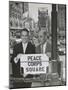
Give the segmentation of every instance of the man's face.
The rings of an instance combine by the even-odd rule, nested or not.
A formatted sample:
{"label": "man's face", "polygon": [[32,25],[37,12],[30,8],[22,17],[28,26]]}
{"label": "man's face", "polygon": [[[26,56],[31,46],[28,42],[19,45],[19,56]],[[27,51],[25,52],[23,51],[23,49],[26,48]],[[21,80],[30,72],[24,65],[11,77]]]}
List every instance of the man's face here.
{"label": "man's face", "polygon": [[23,43],[27,43],[29,38],[29,36],[27,31],[22,31],[21,34],[21,38]]}
{"label": "man's face", "polygon": [[43,32],[39,32],[39,40],[40,44],[42,44],[46,42],[47,36],[45,36]]}

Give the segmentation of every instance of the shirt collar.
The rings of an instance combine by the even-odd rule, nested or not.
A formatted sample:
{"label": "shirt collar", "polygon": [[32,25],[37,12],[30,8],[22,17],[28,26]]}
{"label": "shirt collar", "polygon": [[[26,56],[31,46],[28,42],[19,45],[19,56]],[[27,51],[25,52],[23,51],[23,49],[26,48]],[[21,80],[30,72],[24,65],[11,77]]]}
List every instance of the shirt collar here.
{"label": "shirt collar", "polygon": [[28,43],[29,42],[25,43],[22,43],[22,45],[27,45]]}
{"label": "shirt collar", "polygon": [[46,42],[42,45],[45,46],[46,46],[47,42]]}

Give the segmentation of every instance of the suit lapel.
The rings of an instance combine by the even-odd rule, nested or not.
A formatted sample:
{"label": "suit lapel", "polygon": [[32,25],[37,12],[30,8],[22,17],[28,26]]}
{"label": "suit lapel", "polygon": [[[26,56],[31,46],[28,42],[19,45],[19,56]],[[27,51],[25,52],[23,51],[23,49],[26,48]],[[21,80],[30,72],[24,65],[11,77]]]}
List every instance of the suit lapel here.
{"label": "suit lapel", "polygon": [[41,51],[41,45],[39,45],[39,50],[38,48],[39,53],[43,53]]}
{"label": "suit lapel", "polygon": [[21,53],[25,53],[23,51],[23,46],[21,41],[20,47]]}
{"label": "suit lapel", "polygon": [[29,44],[30,45],[28,42],[26,49],[25,54],[27,54],[29,50],[29,46],[30,48]]}
{"label": "suit lapel", "polygon": [[47,53],[48,46],[48,42],[47,41],[46,46],[45,53]]}

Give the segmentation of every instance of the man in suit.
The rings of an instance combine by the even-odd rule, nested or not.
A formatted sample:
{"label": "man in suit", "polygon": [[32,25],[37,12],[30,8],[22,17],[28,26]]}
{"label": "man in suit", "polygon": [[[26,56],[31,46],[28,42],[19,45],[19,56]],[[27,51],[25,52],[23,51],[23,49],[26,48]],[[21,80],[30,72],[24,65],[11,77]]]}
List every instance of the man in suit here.
{"label": "man in suit", "polygon": [[[22,39],[22,42],[19,43],[16,45],[14,46],[14,49],[13,49],[13,56],[12,56],[12,71],[13,71],[13,75],[14,77],[20,77],[21,75],[20,75],[20,58],[22,54],[34,54],[35,53],[35,46],[34,45],[33,46],[31,42],[29,42],[29,31],[25,28],[21,31],[21,39]],[[27,86],[26,83],[25,84],[23,83],[22,87],[30,87],[31,86],[31,83],[27,83]],[[28,75],[28,77],[33,77],[32,75]],[[22,73],[23,73],[23,68],[22,68]],[[24,74],[23,74],[23,77],[24,77]],[[23,85],[24,85],[24,86]],[[26,86],[25,85],[26,85]]]}
{"label": "man in suit", "polygon": [[42,53],[40,54],[47,54],[49,58],[50,56],[51,58],[51,41],[50,43],[47,39],[47,34],[44,30],[40,30],[42,31],[39,31],[38,35],[39,41],[40,44],[36,47],[36,53],[38,54]]}
{"label": "man in suit", "polygon": [[[48,38],[47,40],[47,35],[46,31],[42,30],[40,32],[39,30],[38,36],[39,44],[36,48],[36,54],[46,54],[50,59],[51,55],[51,42],[49,42]],[[46,77],[46,73],[45,74],[41,74],[38,76],[42,78]],[[39,83],[36,83],[41,85],[39,86],[45,86],[45,83],[43,82]],[[49,67],[47,67],[46,70],[47,74],[49,71]]]}

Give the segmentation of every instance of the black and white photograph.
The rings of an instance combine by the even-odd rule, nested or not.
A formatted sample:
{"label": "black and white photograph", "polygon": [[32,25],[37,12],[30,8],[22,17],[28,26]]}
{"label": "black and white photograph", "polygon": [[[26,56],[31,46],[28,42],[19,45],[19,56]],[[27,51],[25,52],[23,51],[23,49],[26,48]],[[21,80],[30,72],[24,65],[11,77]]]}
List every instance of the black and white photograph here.
{"label": "black and white photograph", "polygon": [[65,86],[66,84],[66,5],[64,4],[60,4],[44,3],[38,2],[40,3],[34,2],[15,1],[9,1],[9,87],[10,89],[23,88],[43,87],[58,86]]}

